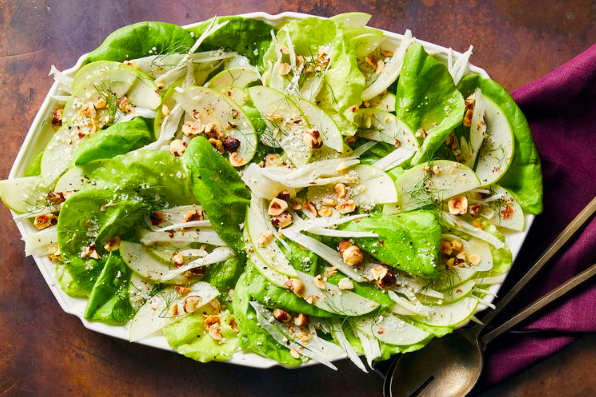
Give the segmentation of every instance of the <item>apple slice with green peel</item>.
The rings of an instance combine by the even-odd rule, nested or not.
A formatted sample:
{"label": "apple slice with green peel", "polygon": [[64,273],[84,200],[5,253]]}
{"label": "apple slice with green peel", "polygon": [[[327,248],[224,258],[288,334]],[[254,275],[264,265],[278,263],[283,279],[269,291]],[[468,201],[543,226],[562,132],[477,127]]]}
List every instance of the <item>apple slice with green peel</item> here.
{"label": "apple slice with green peel", "polygon": [[398,204],[401,211],[408,211],[429,205],[437,204],[446,199],[476,188],[480,186],[480,182],[473,170],[462,164],[447,160],[438,160],[418,165],[406,171],[398,177],[395,183],[398,195]]}
{"label": "apple slice with green peel", "polygon": [[240,144],[237,154],[237,160],[233,165],[240,166],[248,163],[253,157],[257,148],[257,135],[253,126],[248,117],[241,106],[226,96],[215,90],[202,87],[192,86],[194,87],[178,88],[173,98],[181,105],[185,112],[191,115],[198,111],[199,118],[203,124],[213,123],[219,127],[219,131],[225,136],[234,138],[238,140]]}
{"label": "apple slice with green peel", "polygon": [[490,245],[487,243],[474,237],[472,237],[468,240],[452,234],[443,234],[442,240],[449,242],[456,241],[462,244],[462,252],[464,252],[469,260],[470,256],[475,255],[479,256],[479,263],[475,265],[469,263],[466,268],[475,270],[476,271],[488,271],[492,269],[493,265],[493,257],[490,249]]}
{"label": "apple slice with green peel", "polygon": [[82,167],[74,167],[65,173],[58,180],[54,188],[54,192],[66,192],[77,191],[81,190],[84,186],[86,180]]}
{"label": "apple slice with green peel", "polygon": [[380,341],[391,345],[404,346],[413,345],[421,342],[432,336],[427,332],[403,320],[397,316],[392,314],[387,315],[361,318],[354,324],[358,329],[367,334],[376,338]]}
{"label": "apple slice with green peel", "polygon": [[160,135],[163,123],[166,116],[164,113],[164,110],[169,114],[176,104],[176,102],[173,97],[176,92],[176,87],[181,87],[184,81],[184,76],[174,82],[165,92],[162,97],[161,104],[156,111],[156,115],[154,119],[154,134],[156,139],[158,139]]}
{"label": "apple slice with green peel", "polygon": [[268,128],[263,132],[262,141],[266,144],[281,147],[293,163],[298,167],[305,165],[310,161],[312,154],[312,149],[305,144],[304,139],[305,134],[311,127],[310,122],[297,105],[286,95],[281,92],[274,89],[260,86],[249,87],[249,95],[255,107],[265,120]]}
{"label": "apple slice with green peel", "polygon": [[489,186],[499,181],[506,173],[513,159],[514,149],[514,137],[512,128],[508,120],[503,111],[499,107],[490,97],[484,96],[483,100],[485,108],[484,118],[486,125],[486,136],[481,145],[478,154],[477,164],[475,169],[482,186]]}
{"label": "apple slice with green peel", "polygon": [[205,86],[209,88],[215,88],[231,86],[242,89],[254,82],[259,80],[260,76],[256,70],[244,67],[233,67],[235,68],[226,69],[217,74],[207,82]]}
{"label": "apple slice with green peel", "polygon": [[304,285],[305,289],[305,298],[311,300],[313,305],[329,312],[344,316],[360,316],[368,314],[379,308],[380,304],[376,302],[350,291],[343,290],[327,281],[321,289],[315,283],[315,277],[301,272],[297,272],[300,280]]}
{"label": "apple slice with green peel", "polygon": [[291,277],[297,277],[296,272],[275,241],[272,240],[267,243],[263,243],[260,241],[267,232],[272,233],[265,222],[267,216],[264,211],[264,200],[257,198],[253,196],[246,216],[245,227],[248,231],[248,235],[255,251],[262,261],[274,270],[284,275]]}
{"label": "apple slice with green peel", "polygon": [[18,213],[23,213],[37,210],[48,206],[47,195],[49,191],[48,186],[40,176],[33,176],[4,180],[0,181],[0,197],[6,206]]}
{"label": "apple slice with green peel", "polygon": [[[289,279],[288,277],[276,271],[264,262],[261,259],[254,251],[252,252],[247,252],[247,255],[250,262],[259,272],[262,275],[270,282],[274,285],[281,288],[288,288],[285,284]],[[245,240],[251,244],[249,239],[248,234],[245,229],[244,236]]]}
{"label": "apple slice with green peel", "polygon": [[359,183],[355,185],[354,189],[356,192],[353,198],[358,205],[372,205],[389,203],[393,203],[397,201],[397,191],[394,182],[388,174],[381,170],[371,165],[359,164],[353,168],[359,174]]}
{"label": "apple slice with green peel", "polygon": [[329,19],[335,22],[341,23],[346,27],[354,28],[365,27],[370,20],[372,15],[366,13],[358,12],[347,12],[349,13],[344,13],[333,16]]}
{"label": "apple slice with green peel", "polygon": [[473,280],[469,280],[459,285],[454,286],[442,291],[444,297],[440,298],[430,297],[426,295],[420,294],[417,295],[421,302],[428,305],[444,305],[453,303],[470,295],[477,286],[476,282]]}
{"label": "apple slice with green peel", "polygon": [[[83,66],[80,70],[78,70],[73,80],[73,91],[75,91],[83,86],[88,84],[89,81],[95,81],[98,75],[105,73],[106,71],[119,69],[123,64],[119,62],[109,61],[97,61]],[[128,69],[123,68],[124,71]]]}
{"label": "apple slice with green peel", "polygon": [[373,98],[368,101],[371,108],[375,108],[381,110],[389,112],[394,112],[396,103],[396,96],[393,94],[388,92],[384,92]]}
{"label": "apple slice with green peel", "polygon": [[355,51],[355,56],[360,59],[363,58],[367,55],[379,48],[385,39],[381,31],[372,30],[372,31],[365,32],[357,35],[350,38],[350,41],[354,47]]}
{"label": "apple slice with green peel", "polygon": [[137,274],[133,273],[131,277],[128,290],[129,294],[129,301],[134,310],[137,311],[151,296],[151,294],[156,285],[153,283],[141,277]]}
{"label": "apple slice with green peel", "polygon": [[[517,231],[523,231],[525,224],[525,216],[521,207],[515,198],[510,194],[508,190],[498,185],[495,185],[490,188],[495,193],[492,197],[496,199],[483,203],[480,215],[486,218],[489,222],[498,226]],[[491,199],[490,196],[487,200]]]}
{"label": "apple slice with green peel", "polygon": [[402,148],[406,148],[415,151],[419,151],[419,145],[414,133],[409,127],[394,115],[384,110],[372,108],[358,110],[355,117],[355,121],[360,127],[360,135],[365,138],[377,141],[385,142]]}
{"label": "apple slice with green peel", "polygon": [[427,317],[417,316],[413,317],[415,320],[428,325],[442,327],[454,327],[468,320],[474,313],[479,303],[478,299],[471,297],[467,297],[446,305],[429,306],[429,314]]}
{"label": "apple slice with green peel", "polygon": [[324,145],[340,153],[342,153],[344,149],[344,142],[340,131],[337,125],[332,118],[319,107],[303,98],[299,97],[292,97],[305,116],[310,122],[313,128],[317,130],[321,133]]}
{"label": "apple slice with green peel", "polygon": [[148,253],[146,248],[141,244],[126,241],[122,241],[120,245],[120,253],[122,258],[129,268],[142,277],[157,283],[164,282],[168,284],[176,284],[185,283],[184,276],[179,276],[171,280],[163,281],[162,278],[172,268],[162,260]]}

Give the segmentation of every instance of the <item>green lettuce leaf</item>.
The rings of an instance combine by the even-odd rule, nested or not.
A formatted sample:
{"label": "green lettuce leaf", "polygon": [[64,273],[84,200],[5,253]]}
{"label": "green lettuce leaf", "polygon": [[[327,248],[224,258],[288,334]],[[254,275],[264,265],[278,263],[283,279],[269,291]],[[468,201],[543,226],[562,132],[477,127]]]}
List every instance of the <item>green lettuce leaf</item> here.
{"label": "green lettuce leaf", "polygon": [[233,256],[225,261],[216,263],[210,266],[204,280],[206,281],[218,289],[221,293],[227,293],[230,288],[233,288],[244,271],[245,263],[243,258],[237,256]]}
{"label": "green lettuce leaf", "polygon": [[112,251],[109,256],[91,291],[84,315],[87,320],[95,321],[99,321],[110,324],[124,324],[133,316],[133,309],[130,303],[128,289],[131,273],[129,269],[120,256],[117,251]]}
{"label": "green lettuce leaf", "polygon": [[111,158],[142,147],[150,143],[153,137],[153,133],[142,118],[138,117],[130,121],[118,123],[111,126],[92,135],[81,143],[74,151],[72,156],[74,164],[78,166],[88,163],[95,160]]}
{"label": "green lettuce leaf", "polygon": [[[313,252],[303,248],[293,241],[285,239],[285,243],[290,247],[289,251],[285,246],[280,244],[280,248],[293,267],[297,270],[314,276],[318,274],[319,272],[318,256]],[[310,236],[314,238],[318,236]]]}
{"label": "green lettuce leaf", "polygon": [[[210,49],[229,48],[248,58],[253,65],[261,65],[263,56],[267,50],[271,42],[271,32],[276,30],[273,26],[263,21],[236,16],[216,17],[216,23],[228,22],[227,24],[208,37],[206,39],[200,47],[204,49]],[[212,18],[188,29],[188,31],[193,33],[196,39],[205,31],[212,21]]]}
{"label": "green lettuce leaf", "polygon": [[[304,56],[318,56],[321,47],[328,47],[331,52],[330,66],[324,77],[324,86],[318,98],[320,106],[334,109],[341,114],[345,114],[349,107],[361,105],[361,96],[365,83],[365,77],[359,69],[353,46],[350,41],[345,39],[342,25],[331,20],[326,20],[315,17],[310,17],[296,21],[292,21],[284,26],[284,31],[279,31],[276,38],[280,44],[287,45],[287,36],[285,29],[289,31],[296,54]],[[265,65],[269,62],[273,65],[277,57],[273,42],[262,60]]]}
{"label": "green lettuce leaf", "polygon": [[[133,190],[154,206],[176,205],[185,205],[197,203],[192,193],[192,182],[189,174],[184,167],[181,160],[171,155],[166,151],[141,150],[114,157],[109,160],[101,162],[101,166],[89,173],[85,172],[97,188],[108,189],[116,192]],[[85,167],[97,167],[93,162]]]}
{"label": "green lettuce leaf", "polygon": [[164,334],[169,345],[175,349],[179,353],[185,356],[200,362],[219,361],[229,360],[238,349],[239,340],[238,335],[231,324],[235,321],[229,311],[223,311],[219,313],[220,319],[220,328],[223,339],[218,341],[210,337],[204,325],[204,315],[208,315],[215,314],[212,308],[207,306],[202,309],[189,315],[174,323],[167,326],[163,329]]}
{"label": "green lettuce leaf", "polygon": [[89,63],[101,60],[108,60],[120,62],[133,59],[154,55],[161,55],[173,53],[187,53],[193,45],[195,41],[189,32],[177,25],[163,22],[139,22],[119,29],[110,34],[98,48],[88,54],[86,58],[86,63]]}
{"label": "green lettuce leaf", "polygon": [[195,137],[190,143],[182,158],[183,162],[192,175],[193,186],[192,191],[211,221],[213,227],[219,236],[240,255],[244,255],[242,250],[243,246],[242,232],[240,226],[244,221],[245,216],[250,200],[250,192],[235,169],[231,166],[227,160],[218,153],[204,137]]}
{"label": "green lettuce leaf", "polygon": [[83,298],[88,296],[88,292],[81,288],[74,280],[72,276],[65,265],[61,263],[56,264],[55,272],[56,278],[61,289],[68,295],[72,297],[81,297]]}
{"label": "green lettuce leaf", "polygon": [[421,143],[421,149],[410,162],[414,165],[431,160],[435,152],[443,143],[452,130],[462,122],[465,108],[463,97],[457,89],[447,68],[444,64],[430,56],[419,43],[414,43],[408,48],[398,83],[396,95],[396,115],[414,131],[422,130],[428,135]]}
{"label": "green lettuce leaf", "polygon": [[[83,190],[75,194],[63,203],[58,220],[58,241],[62,257],[69,272],[73,279],[83,291],[90,293],[104,266],[108,254],[103,247],[112,237],[125,235],[143,222],[144,215],[149,212],[150,208],[141,197],[133,192],[122,192],[116,195],[113,190],[92,188]],[[100,256],[99,259],[81,257],[85,249],[93,245]]]}
{"label": "green lettuce leaf", "polygon": [[263,305],[274,308],[279,308],[287,311],[308,314],[306,315],[321,317],[335,317],[337,316],[310,304],[289,290],[275,286],[271,283],[254,268],[249,261],[245,275],[247,284],[246,289],[249,296]]}
{"label": "green lettuce leaf", "polygon": [[361,219],[357,222],[350,222],[342,229],[353,231],[371,231],[377,233],[379,237],[354,238],[356,244],[375,258],[386,264],[397,268],[408,273],[426,278],[434,278],[439,275],[436,267],[441,236],[441,228],[434,212],[430,211],[414,211],[387,216],[373,216]]}
{"label": "green lettuce leaf", "polygon": [[514,136],[514,146],[515,150],[512,162],[504,177],[499,181],[499,185],[509,190],[525,211],[534,214],[538,214],[542,212],[543,185],[540,159],[535,146],[526,118],[513,99],[503,87],[491,79],[485,79],[478,75],[470,75],[463,78],[458,87],[462,94],[467,97],[478,87],[482,90],[482,94],[490,99],[499,106],[511,126]]}
{"label": "green lettuce leaf", "polygon": [[249,283],[246,272],[240,278],[234,291],[233,304],[233,311],[239,330],[239,343],[241,348],[250,350],[264,357],[268,357],[282,364],[294,366],[302,364],[302,361],[292,357],[288,348],[276,342],[258,323],[255,311],[250,304],[250,297],[248,289]]}

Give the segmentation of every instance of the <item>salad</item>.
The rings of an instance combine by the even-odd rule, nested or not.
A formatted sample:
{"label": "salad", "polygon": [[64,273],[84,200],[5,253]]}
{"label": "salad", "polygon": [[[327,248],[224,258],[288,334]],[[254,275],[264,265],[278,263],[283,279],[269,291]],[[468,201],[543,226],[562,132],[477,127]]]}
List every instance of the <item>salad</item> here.
{"label": "salad", "polygon": [[504,234],[525,230],[525,215],[542,211],[542,181],[540,163],[525,117],[505,89],[488,77],[472,73],[468,63],[471,53],[432,53],[408,31],[397,40],[367,25],[371,15],[349,12],[328,19],[309,17],[274,27],[265,21],[236,16],[218,17],[185,28],[163,22],[140,22],[117,30],[85,58],[77,72],[63,73],[51,67],[58,88],[52,98],[55,105],[44,126],[55,131],[22,177],[0,181],[0,196],[19,222],[37,230],[24,237],[26,254],[52,259],[56,280],[67,295],[87,300],[84,319],[127,328],[132,342],[161,334],[176,351],[197,361],[227,360],[240,351],[255,353],[291,367],[312,360],[335,369],[332,360],[346,355],[365,372],[361,354],[368,363],[423,348],[432,338],[444,336],[471,319],[480,307],[490,305],[491,286],[503,282],[513,259]]}

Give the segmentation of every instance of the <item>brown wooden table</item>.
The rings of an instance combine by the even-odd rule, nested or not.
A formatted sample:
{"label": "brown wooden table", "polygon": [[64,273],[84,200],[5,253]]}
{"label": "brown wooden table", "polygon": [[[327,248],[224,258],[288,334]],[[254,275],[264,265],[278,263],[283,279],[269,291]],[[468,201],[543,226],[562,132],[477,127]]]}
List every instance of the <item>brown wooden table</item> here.
{"label": "brown wooden table", "polygon": [[[202,20],[215,14],[222,15],[256,11],[278,12],[297,11],[327,16],[346,11],[364,11],[373,14],[372,26],[400,32],[410,27],[416,37],[462,51],[472,44],[475,48],[472,61],[487,70],[493,78],[512,90],[540,77],[596,42],[596,2],[588,0],[555,1],[507,0],[444,1],[374,0],[300,0],[148,1],[0,0],[0,92],[2,99],[0,114],[0,178],[6,177],[35,114],[52,83],[47,75],[52,64],[61,69],[72,66],[80,55],[96,47],[113,29],[142,20],[158,20],[184,24]],[[339,372],[335,373],[321,367],[293,370],[275,369],[268,371],[237,367],[222,363],[203,365],[178,355],[118,340],[86,330],[77,318],[63,313],[43,280],[32,259],[23,257],[23,244],[7,209],[2,207],[0,213],[0,396],[380,396],[381,379],[375,375],[365,375],[347,361],[338,363]],[[575,345],[525,373],[489,392],[485,396],[596,396],[596,377],[592,374],[596,363],[596,337],[586,337]]]}

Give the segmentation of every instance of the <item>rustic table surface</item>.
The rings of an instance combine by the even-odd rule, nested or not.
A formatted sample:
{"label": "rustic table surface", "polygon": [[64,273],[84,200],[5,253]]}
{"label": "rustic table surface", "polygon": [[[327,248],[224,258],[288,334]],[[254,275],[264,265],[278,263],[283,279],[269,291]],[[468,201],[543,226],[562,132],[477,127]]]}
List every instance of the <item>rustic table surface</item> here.
{"label": "rustic table surface", "polygon": [[[214,1],[0,0],[0,92],[2,99],[0,130],[4,138],[0,147],[0,178],[6,177],[36,112],[52,83],[47,75],[52,64],[62,69],[72,66],[80,55],[98,46],[109,33],[124,25],[143,20],[156,20],[185,24],[206,19],[215,14],[221,15],[260,11],[272,13],[296,11],[326,16],[348,11],[363,11],[373,14],[372,26],[399,32],[410,28],[416,37],[462,51],[474,44],[473,63],[486,69],[493,78],[512,90],[540,77],[596,42],[596,2],[587,0],[537,2],[529,0],[420,1],[408,0],[236,0]],[[78,319],[62,312],[31,258],[24,258],[23,244],[7,209],[2,206],[0,212],[0,396],[341,396],[380,396],[381,380],[378,376],[363,374],[347,361],[341,362],[337,373],[318,367],[296,370],[273,369],[268,371],[233,366],[221,363],[204,365],[174,354],[118,340],[86,330]],[[585,337],[570,348],[485,394],[489,396],[596,396],[596,378],[592,375],[596,362],[596,337]]]}

